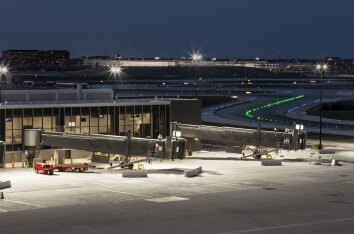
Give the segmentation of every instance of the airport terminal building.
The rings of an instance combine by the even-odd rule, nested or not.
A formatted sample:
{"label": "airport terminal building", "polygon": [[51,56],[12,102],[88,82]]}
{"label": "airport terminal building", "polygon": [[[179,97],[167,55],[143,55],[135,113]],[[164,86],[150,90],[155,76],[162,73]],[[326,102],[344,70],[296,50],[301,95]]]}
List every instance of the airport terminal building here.
{"label": "airport terminal building", "polygon": [[195,124],[201,124],[201,104],[199,100],[187,99],[123,99],[113,100],[113,91],[110,89],[82,89],[81,85],[74,89],[54,89],[50,90],[46,89],[38,90],[0,90],[1,103],[0,108],[0,141],[5,142],[7,152],[23,152],[23,130],[33,128],[57,132],[89,134],[102,134],[124,136],[130,131],[135,137],[145,138],[148,137],[157,138],[160,134],[164,137],[170,135],[170,122],[177,122]]}

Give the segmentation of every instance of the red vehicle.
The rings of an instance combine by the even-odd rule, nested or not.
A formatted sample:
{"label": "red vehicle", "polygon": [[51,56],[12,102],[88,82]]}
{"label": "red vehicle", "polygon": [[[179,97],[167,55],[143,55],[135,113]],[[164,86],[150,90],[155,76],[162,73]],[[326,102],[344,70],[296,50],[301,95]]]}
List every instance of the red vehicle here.
{"label": "red vehicle", "polygon": [[83,172],[88,170],[89,169],[89,165],[85,163],[83,164],[59,164],[54,167],[54,169],[58,170],[60,172]]}
{"label": "red vehicle", "polygon": [[54,167],[50,165],[43,163],[36,163],[34,169],[37,174],[42,174],[53,175],[54,171]]}

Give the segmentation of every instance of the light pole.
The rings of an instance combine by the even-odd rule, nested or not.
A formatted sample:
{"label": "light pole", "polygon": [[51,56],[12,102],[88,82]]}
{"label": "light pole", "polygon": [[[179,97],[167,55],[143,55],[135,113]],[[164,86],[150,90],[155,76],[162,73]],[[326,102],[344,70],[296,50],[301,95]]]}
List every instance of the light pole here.
{"label": "light pole", "polygon": [[6,75],[4,74],[8,73],[8,68],[5,66],[0,65],[0,75]]}
{"label": "light pole", "polygon": [[198,70],[199,60],[200,62],[203,58],[203,56],[199,53],[193,53],[191,57],[192,58],[192,62],[194,63],[196,67],[195,74],[195,98],[198,98]]}
{"label": "light pole", "polygon": [[8,68],[6,66],[0,65],[0,83],[2,79],[2,76],[7,74],[8,72]]}
{"label": "light pole", "polygon": [[0,66],[0,73],[2,74],[6,74],[8,72],[8,68],[5,66]]}
{"label": "light pole", "polygon": [[323,96],[323,76],[325,72],[328,68],[328,65],[324,64],[318,64],[317,66],[316,64],[316,69],[320,74],[320,131],[319,142],[318,149],[323,149],[322,140],[322,114]]}
{"label": "light pole", "polygon": [[115,91],[116,85],[116,77],[118,76],[119,79],[122,72],[122,68],[119,66],[112,66],[110,69],[111,75],[113,75],[114,87],[113,91],[114,89]]}

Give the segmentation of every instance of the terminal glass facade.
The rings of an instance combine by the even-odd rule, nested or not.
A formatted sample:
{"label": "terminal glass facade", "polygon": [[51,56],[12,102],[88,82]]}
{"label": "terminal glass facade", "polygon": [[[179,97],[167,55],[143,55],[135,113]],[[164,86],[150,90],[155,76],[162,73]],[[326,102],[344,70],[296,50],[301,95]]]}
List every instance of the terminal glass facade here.
{"label": "terminal glass facade", "polygon": [[46,131],[86,134],[101,134],[125,136],[130,132],[136,137],[144,138],[149,136],[155,138],[160,134],[164,137],[169,134],[170,114],[170,105],[140,105],[136,106],[110,106],[54,107],[11,109],[0,109],[0,141],[6,142],[6,147],[7,151],[16,151],[22,149],[23,137],[23,129],[36,128]]}

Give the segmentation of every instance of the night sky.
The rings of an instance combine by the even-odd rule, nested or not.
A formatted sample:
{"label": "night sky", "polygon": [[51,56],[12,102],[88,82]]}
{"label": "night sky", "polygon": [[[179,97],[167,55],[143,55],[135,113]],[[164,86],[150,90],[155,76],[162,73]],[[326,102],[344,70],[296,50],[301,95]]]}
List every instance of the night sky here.
{"label": "night sky", "polygon": [[311,58],[329,56],[338,56],[348,58],[354,58],[354,0],[349,0],[0,0],[0,50],[13,49],[68,49],[73,56],[90,55],[113,55],[117,52],[124,56],[146,57],[151,56],[171,57],[186,56],[191,50],[202,50],[207,57],[234,57],[238,58],[269,57],[290,57]]}

